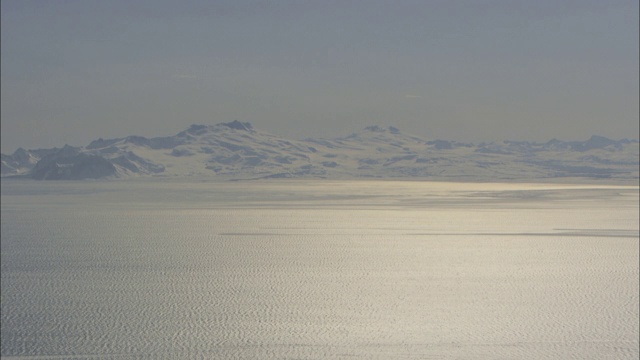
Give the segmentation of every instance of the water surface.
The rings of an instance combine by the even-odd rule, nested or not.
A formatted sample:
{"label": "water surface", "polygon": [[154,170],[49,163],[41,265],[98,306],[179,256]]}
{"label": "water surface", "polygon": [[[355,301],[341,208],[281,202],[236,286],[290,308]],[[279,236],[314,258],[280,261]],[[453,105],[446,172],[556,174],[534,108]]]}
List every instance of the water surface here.
{"label": "water surface", "polygon": [[559,359],[638,359],[638,188],[600,185],[472,184],[366,181],[202,182],[157,181],[75,182],[22,182],[2,180],[1,277],[1,354],[3,358],[89,358],[112,359],[164,358],[274,358]]}

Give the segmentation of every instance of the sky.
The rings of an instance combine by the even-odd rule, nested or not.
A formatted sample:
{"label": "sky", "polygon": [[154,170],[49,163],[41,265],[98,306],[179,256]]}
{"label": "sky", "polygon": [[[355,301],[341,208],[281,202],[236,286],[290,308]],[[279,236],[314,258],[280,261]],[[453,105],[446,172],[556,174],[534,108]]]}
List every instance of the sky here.
{"label": "sky", "polygon": [[251,122],[259,130],[294,139],[344,136],[370,125],[391,126],[423,138],[477,142],[511,140],[546,141],[551,139],[582,140],[596,134],[616,139],[639,137],[639,2],[635,0],[405,0],[273,1],[59,0],[53,1],[1,0],[1,147],[4,154],[19,148],[42,148],[85,145],[97,138],[116,138],[135,134],[148,137],[173,135],[193,124],[214,124],[236,120]]}

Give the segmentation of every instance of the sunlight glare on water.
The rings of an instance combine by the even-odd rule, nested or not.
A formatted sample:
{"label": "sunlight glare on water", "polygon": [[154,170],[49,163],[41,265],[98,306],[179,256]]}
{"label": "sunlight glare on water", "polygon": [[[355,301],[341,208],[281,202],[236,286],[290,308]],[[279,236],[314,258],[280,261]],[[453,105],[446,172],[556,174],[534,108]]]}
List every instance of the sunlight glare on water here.
{"label": "sunlight glare on water", "polygon": [[1,354],[3,358],[309,358],[399,358],[638,359],[638,188],[594,185],[476,184],[364,181],[305,181],[224,183],[149,181],[43,183],[2,181]]}

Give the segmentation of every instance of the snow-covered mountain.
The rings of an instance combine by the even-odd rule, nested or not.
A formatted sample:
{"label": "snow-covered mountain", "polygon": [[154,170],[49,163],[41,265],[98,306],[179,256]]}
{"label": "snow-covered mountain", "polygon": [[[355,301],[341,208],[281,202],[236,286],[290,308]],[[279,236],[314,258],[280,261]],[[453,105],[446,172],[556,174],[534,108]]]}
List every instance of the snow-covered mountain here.
{"label": "snow-covered mountain", "polygon": [[41,180],[116,178],[136,176],[205,176],[223,179],[287,178],[292,177],[337,178],[411,178],[465,180],[529,180],[564,177],[605,178],[633,180],[639,177],[639,140],[612,140],[596,135],[585,141],[568,141],[553,140],[543,143],[505,141],[500,143],[469,144],[443,140],[426,140],[406,134],[393,127],[384,128],[372,126],[343,138],[290,140],[254,129],[250,123],[235,121],[215,125],[194,125],[174,136],[151,138],[136,136],[114,139],[98,139],[83,147],[65,146],[61,148],[30,150],[19,149],[11,155],[1,154],[1,175],[25,177]]}

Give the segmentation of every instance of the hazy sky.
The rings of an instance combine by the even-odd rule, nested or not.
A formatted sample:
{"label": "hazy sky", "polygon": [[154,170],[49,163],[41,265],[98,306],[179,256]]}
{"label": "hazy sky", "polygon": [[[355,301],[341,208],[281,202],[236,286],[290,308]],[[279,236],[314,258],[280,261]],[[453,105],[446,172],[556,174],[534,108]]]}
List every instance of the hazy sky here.
{"label": "hazy sky", "polygon": [[249,121],[258,129],[292,138],[342,136],[370,125],[393,126],[428,139],[442,138],[463,141],[581,139],[597,134],[615,138],[638,137],[639,95],[638,0],[471,0],[257,1],[65,0],[47,1],[1,0],[1,136],[3,153],[13,152],[19,146],[30,148],[88,144],[91,140],[136,134],[149,137],[174,134],[193,124],[212,124],[234,120]]}

